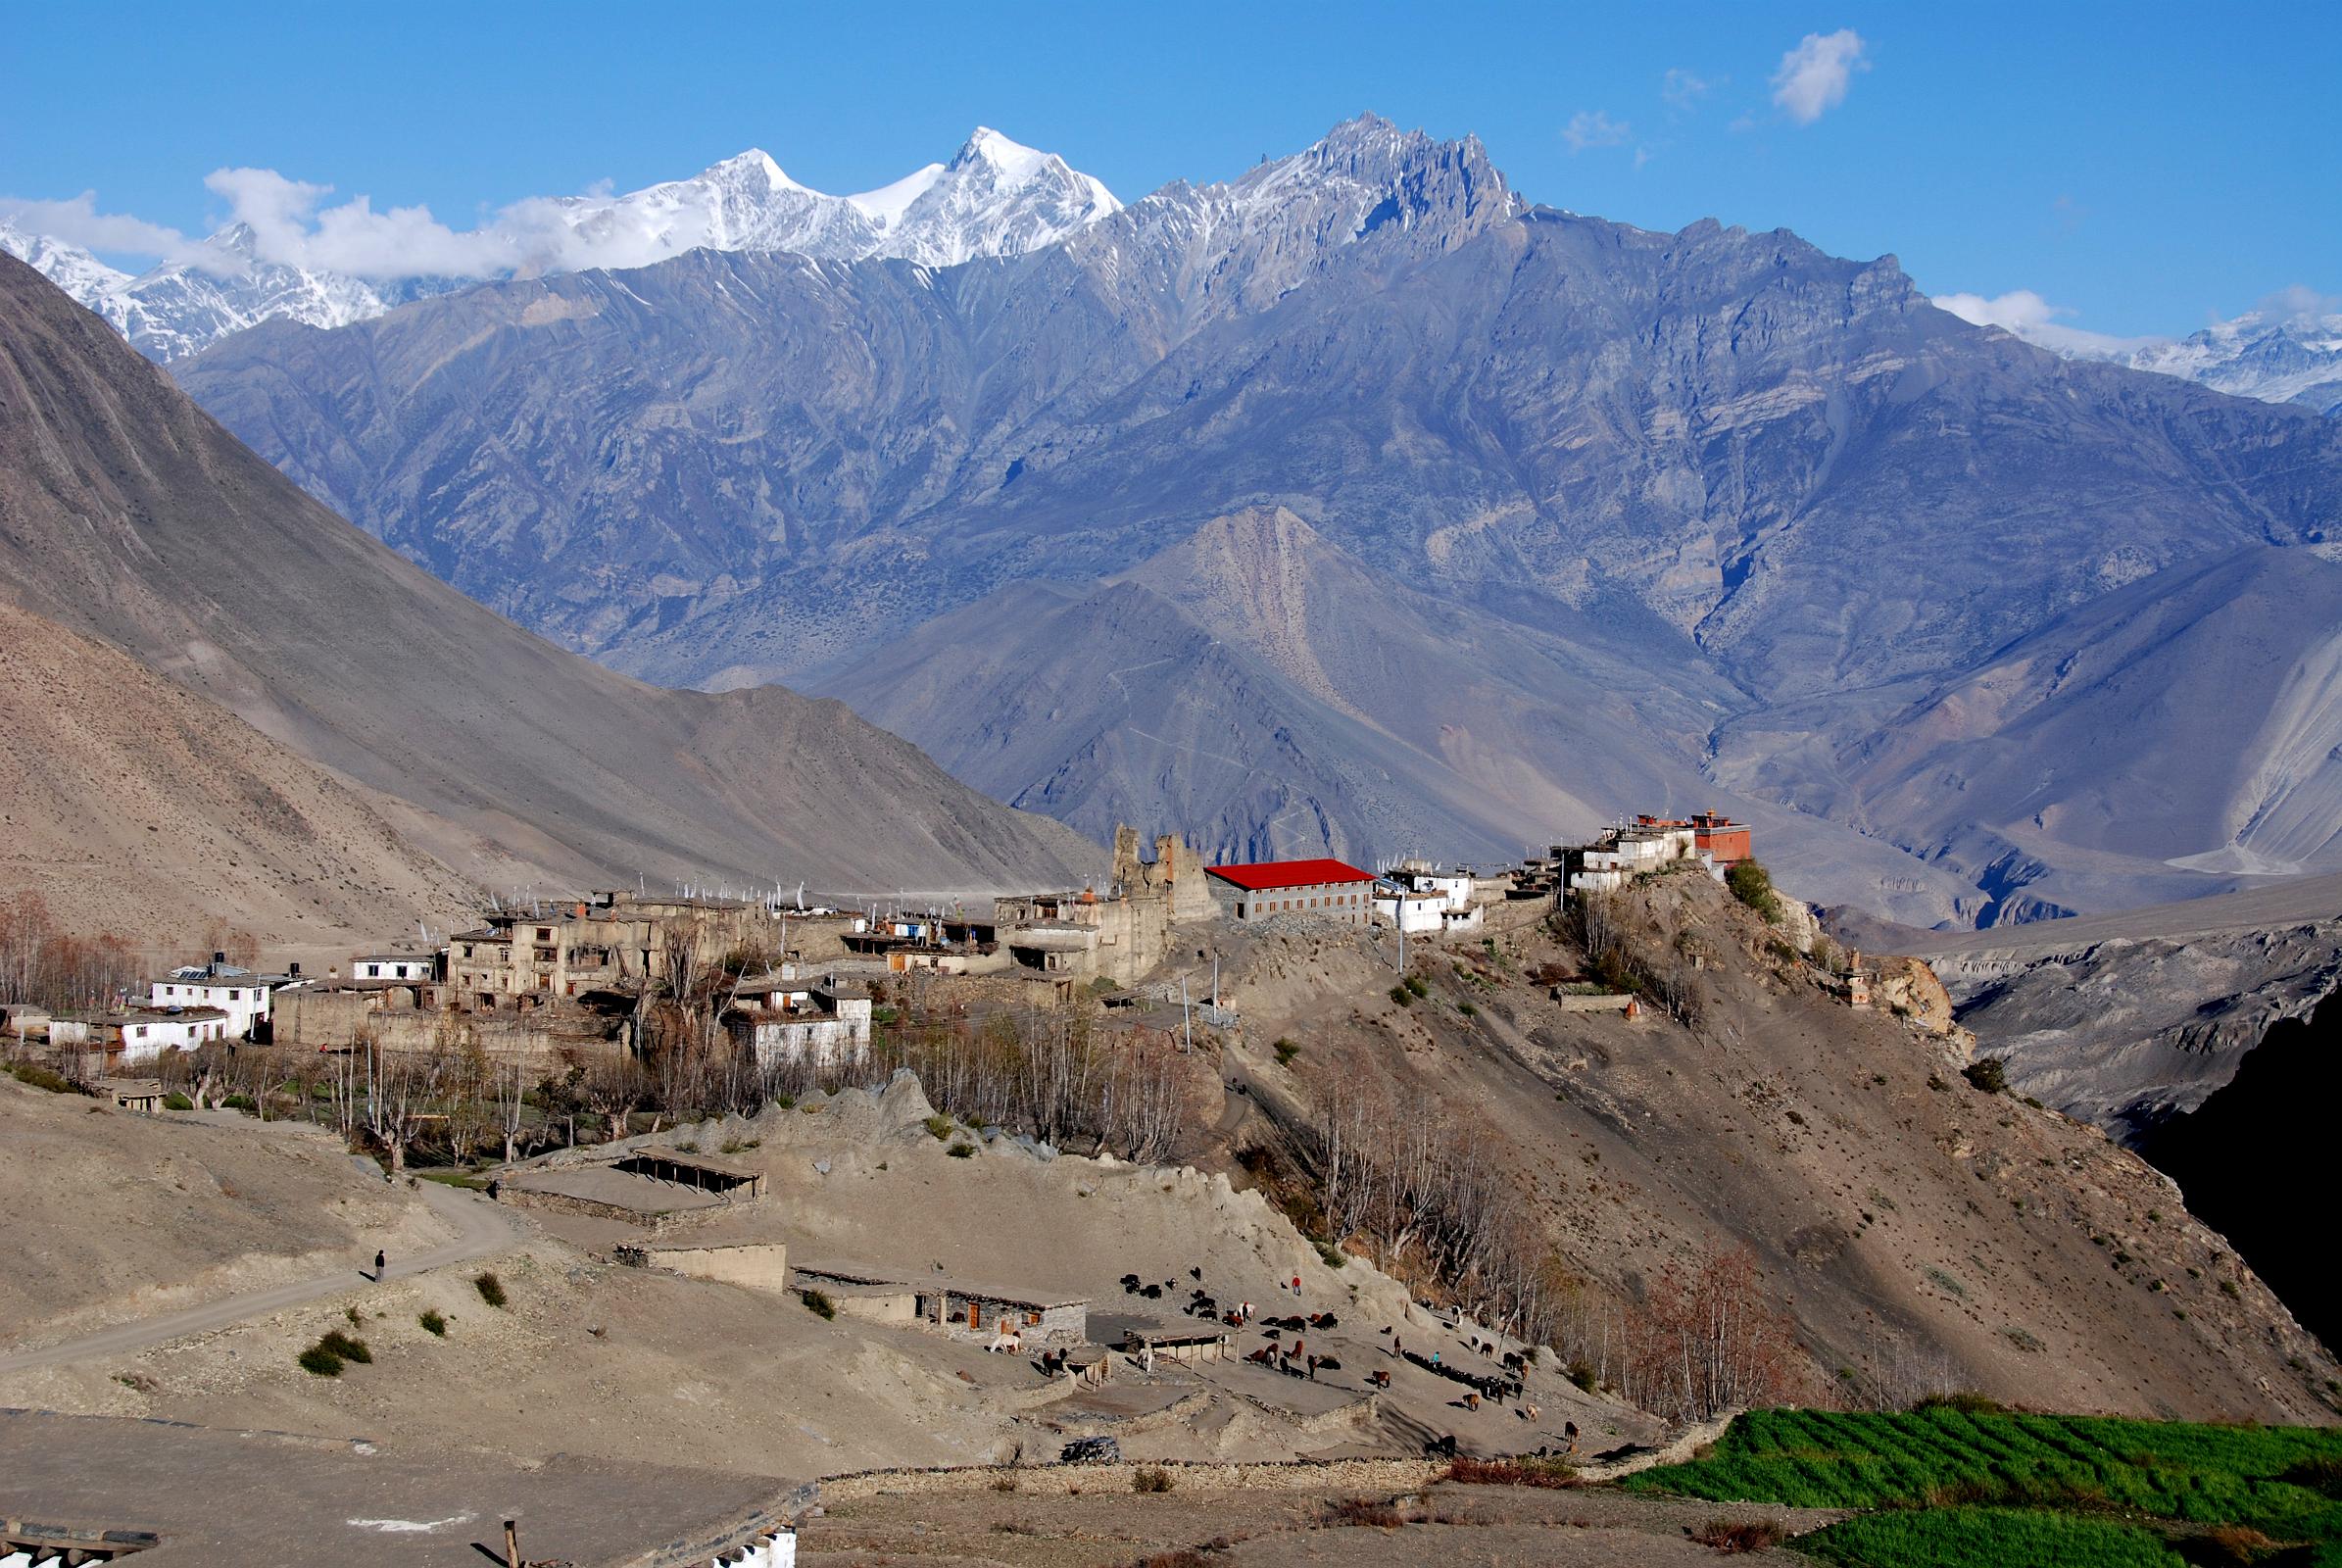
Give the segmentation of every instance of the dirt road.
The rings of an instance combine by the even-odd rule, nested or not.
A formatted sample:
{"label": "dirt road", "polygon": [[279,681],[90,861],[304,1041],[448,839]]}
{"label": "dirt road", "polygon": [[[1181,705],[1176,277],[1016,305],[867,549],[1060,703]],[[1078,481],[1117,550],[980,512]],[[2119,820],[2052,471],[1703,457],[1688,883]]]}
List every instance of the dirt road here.
{"label": "dirt road", "polygon": [[[67,1364],[93,1357],[132,1352],[363,1286],[371,1280],[370,1257],[326,1274],[121,1325],[74,1340],[0,1355],[0,1372]],[[425,1252],[390,1260],[387,1276],[400,1279],[449,1264],[502,1252],[522,1238],[521,1225],[511,1213],[483,1196],[424,1181],[415,1190],[420,1200],[455,1226],[457,1239]]]}

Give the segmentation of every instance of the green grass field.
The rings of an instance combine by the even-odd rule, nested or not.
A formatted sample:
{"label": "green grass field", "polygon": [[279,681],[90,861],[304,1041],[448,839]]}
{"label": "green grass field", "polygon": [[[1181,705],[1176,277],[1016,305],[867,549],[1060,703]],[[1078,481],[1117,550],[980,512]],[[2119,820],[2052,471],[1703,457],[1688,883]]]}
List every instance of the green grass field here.
{"label": "green grass field", "polygon": [[1807,1538],[1799,1547],[1827,1561],[1878,1568],[1980,1568],[1987,1564],[2054,1563],[2081,1568],[2278,1560],[2342,1568],[2342,1432],[2324,1429],[2212,1426],[1935,1407],[1894,1415],[1793,1410],[1756,1412],[1738,1419],[1704,1459],[1631,1477],[1628,1488],[1709,1499],[1876,1510]]}

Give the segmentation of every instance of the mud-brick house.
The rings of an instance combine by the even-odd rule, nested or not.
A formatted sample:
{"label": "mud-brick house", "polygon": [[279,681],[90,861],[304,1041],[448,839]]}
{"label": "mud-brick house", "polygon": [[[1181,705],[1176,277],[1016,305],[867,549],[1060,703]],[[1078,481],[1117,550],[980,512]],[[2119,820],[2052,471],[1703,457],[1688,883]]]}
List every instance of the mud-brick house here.
{"label": "mud-brick house", "polygon": [[723,1018],[732,1039],[761,1066],[806,1062],[818,1067],[862,1063],[867,1057],[872,1038],[874,1007],[866,985],[828,976],[817,981],[801,979],[792,964],[781,969],[744,977],[734,986],[734,1000]]}
{"label": "mud-brick house", "polygon": [[787,911],[759,901],[688,896],[656,896],[624,890],[590,894],[586,899],[489,912],[483,925],[455,935],[441,958],[448,1001],[459,1005],[490,1009],[519,1002],[635,993],[648,983],[665,978],[671,952],[688,952],[697,965],[710,966],[737,950],[767,952],[780,950]]}
{"label": "mud-brick house", "polygon": [[1205,868],[1215,896],[1225,913],[1238,920],[1253,921],[1280,915],[1301,915],[1363,927],[1370,922],[1376,879],[1372,873],[1334,858],[1305,859],[1218,865]]}
{"label": "mud-brick house", "polygon": [[960,1285],[933,1285],[920,1288],[914,1309],[921,1320],[954,1338],[989,1343],[1014,1334],[1026,1348],[1088,1343],[1087,1300],[1042,1298]]}

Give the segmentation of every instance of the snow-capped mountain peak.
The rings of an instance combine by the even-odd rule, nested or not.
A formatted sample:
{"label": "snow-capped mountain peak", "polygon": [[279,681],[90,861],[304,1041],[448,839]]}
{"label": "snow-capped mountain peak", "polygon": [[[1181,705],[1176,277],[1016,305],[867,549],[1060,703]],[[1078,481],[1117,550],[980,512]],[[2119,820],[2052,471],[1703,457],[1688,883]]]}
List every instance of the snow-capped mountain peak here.
{"label": "snow-capped mountain peak", "polygon": [[[1024,146],[989,127],[978,127],[948,164],[931,164],[889,185],[854,196],[831,196],[796,181],[762,149],[751,147],[693,175],[629,192],[528,200],[513,204],[486,228],[459,238],[475,240],[469,277],[345,275],[309,264],[306,254],[275,255],[255,231],[238,222],[207,238],[196,257],[167,262],[136,277],[117,270],[80,248],[0,223],[0,246],[24,259],[159,361],[179,359],[233,331],[280,317],[326,327],[371,317],[411,298],[508,275],[648,266],[694,249],[795,252],[825,260],[901,258],[937,268],[1047,246],[1120,209],[1103,183],[1071,169],[1060,157]],[[303,248],[299,236],[276,246]]]}
{"label": "snow-capped mountain peak", "polygon": [[850,196],[846,199],[883,230],[899,222],[910,206],[946,173],[947,165],[929,164],[899,180],[873,190]]}
{"label": "snow-capped mountain peak", "polygon": [[978,125],[951,161],[954,167],[980,161],[990,164],[1010,177],[1021,181],[1030,177],[1047,164],[1055,160],[1053,156],[1025,146],[989,127]]}

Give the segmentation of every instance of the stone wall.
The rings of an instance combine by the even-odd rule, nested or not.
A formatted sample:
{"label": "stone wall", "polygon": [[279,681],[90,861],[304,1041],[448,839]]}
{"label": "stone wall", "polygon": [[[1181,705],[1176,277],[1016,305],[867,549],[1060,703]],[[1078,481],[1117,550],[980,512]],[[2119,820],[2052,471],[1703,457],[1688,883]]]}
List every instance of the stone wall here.
{"label": "stone wall", "polygon": [[615,1250],[619,1260],[631,1266],[668,1270],[691,1278],[730,1283],[776,1294],[790,1294],[785,1243],[746,1243],[704,1247],[622,1245]]}
{"label": "stone wall", "polygon": [[1354,1458],[1247,1464],[1176,1461],[1158,1463],[1054,1464],[1036,1466],[973,1466],[943,1469],[857,1472],[822,1479],[818,1492],[824,1503],[886,1494],[948,1494],[992,1491],[1003,1477],[1016,1483],[1018,1490],[1035,1495],[1131,1493],[1139,1470],[1161,1470],[1173,1477],[1178,1491],[1275,1491],[1393,1493],[1417,1490],[1439,1479],[1446,1471],[1445,1460]]}

